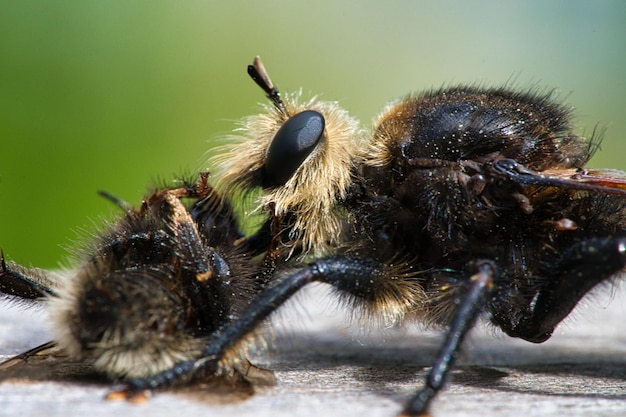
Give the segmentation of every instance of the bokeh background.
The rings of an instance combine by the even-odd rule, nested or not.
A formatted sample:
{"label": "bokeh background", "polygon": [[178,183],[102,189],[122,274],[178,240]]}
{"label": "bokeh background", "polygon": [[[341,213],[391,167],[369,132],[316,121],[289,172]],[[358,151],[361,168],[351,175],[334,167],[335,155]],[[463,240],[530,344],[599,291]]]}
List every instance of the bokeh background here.
{"label": "bokeh background", "polygon": [[626,169],[626,1],[441,1],[346,1],[318,0],[314,2],[272,1],[225,2],[195,1],[69,1],[23,0],[0,3],[0,246],[9,258],[24,264],[51,268],[63,261],[73,241],[119,211],[95,193],[102,188],[136,205],[152,183],[204,167],[207,151],[234,127],[235,119],[256,112],[264,96],[247,77],[245,67],[260,53],[274,81],[283,91],[299,89],[338,101],[367,125],[387,101],[413,91],[466,82],[493,85],[543,86],[556,89],[575,108],[580,132],[590,134],[597,125],[607,127],[604,143],[591,165]]}

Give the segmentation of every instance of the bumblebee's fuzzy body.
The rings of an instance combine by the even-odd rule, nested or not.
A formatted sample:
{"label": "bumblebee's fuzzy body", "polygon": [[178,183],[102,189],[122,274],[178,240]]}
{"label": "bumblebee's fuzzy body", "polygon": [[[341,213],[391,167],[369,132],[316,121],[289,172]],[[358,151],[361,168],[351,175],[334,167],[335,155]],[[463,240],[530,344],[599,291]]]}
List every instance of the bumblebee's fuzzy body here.
{"label": "bumblebee's fuzzy body", "polygon": [[[55,343],[72,358],[93,361],[95,369],[113,379],[147,377],[170,368],[176,363],[198,357],[213,334],[228,321],[237,317],[263,284],[263,278],[244,247],[229,205],[207,185],[205,178],[196,184],[176,189],[160,189],[148,196],[139,209],[127,209],[126,214],[85,248],[76,268],[51,281],[45,281],[45,275],[37,275],[37,281],[49,284],[50,295],[45,300],[52,319]],[[229,352],[221,363],[219,372],[229,374],[241,366],[251,345],[261,341],[261,337],[251,336]],[[29,275],[29,271],[14,268],[9,264],[3,272],[3,280],[20,279]],[[195,197],[194,205],[187,210],[180,198]]]}

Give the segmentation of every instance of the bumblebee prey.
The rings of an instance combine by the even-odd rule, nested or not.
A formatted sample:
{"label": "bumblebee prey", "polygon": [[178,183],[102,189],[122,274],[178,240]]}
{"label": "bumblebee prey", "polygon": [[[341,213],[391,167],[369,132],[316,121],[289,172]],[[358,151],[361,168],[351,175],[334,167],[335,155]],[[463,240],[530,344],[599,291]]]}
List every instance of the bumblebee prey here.
{"label": "bumblebee prey", "polygon": [[[225,323],[238,317],[253,296],[261,290],[269,274],[264,274],[261,263],[253,261],[255,254],[240,233],[230,206],[207,182],[208,174],[203,173],[197,182],[185,184],[177,188],[161,188],[149,194],[137,210],[117,201],[125,211],[124,216],[99,235],[79,256],[80,260],[73,270],[59,274],[20,267],[2,258],[0,272],[0,291],[7,297],[46,304],[53,323],[54,340],[5,362],[0,368],[9,367],[38,353],[56,346],[72,359],[90,361],[96,371],[114,380],[152,376],[170,368],[178,362],[197,358],[214,333]],[[252,334],[231,349],[221,362],[219,373],[225,375],[247,375],[250,367],[247,358],[248,349],[261,340],[259,335]],[[193,199],[189,210],[183,204],[182,199]]]}

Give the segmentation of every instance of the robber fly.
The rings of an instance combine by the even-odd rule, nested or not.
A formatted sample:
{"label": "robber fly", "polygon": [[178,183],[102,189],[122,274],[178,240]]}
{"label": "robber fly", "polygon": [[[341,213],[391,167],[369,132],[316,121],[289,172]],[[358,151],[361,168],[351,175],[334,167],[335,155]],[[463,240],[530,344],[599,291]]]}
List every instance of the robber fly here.
{"label": "robber fly", "polygon": [[336,104],[314,100],[304,101],[297,95],[281,96],[258,57],[247,70],[254,81],[264,90],[270,102],[264,113],[244,119],[241,140],[219,158],[221,184],[231,190],[249,191],[263,189],[258,202],[268,217],[267,237],[279,241],[280,257],[289,264],[238,318],[220,332],[196,360],[183,361],[156,376],[131,380],[123,389],[127,394],[177,383],[181,377],[214,367],[218,361],[296,292],[311,282],[329,283],[346,301],[348,306],[389,322],[414,320],[447,328],[444,341],[422,388],[406,403],[402,415],[423,415],[442,387],[466,335],[479,317],[512,336],[536,343],[545,342],[586,293],[600,284],[614,281],[626,266],[626,173],[584,167],[598,146],[598,139],[587,140],[573,133],[570,110],[544,93],[512,91],[504,88],[454,87],[409,96],[387,105],[369,133]]}

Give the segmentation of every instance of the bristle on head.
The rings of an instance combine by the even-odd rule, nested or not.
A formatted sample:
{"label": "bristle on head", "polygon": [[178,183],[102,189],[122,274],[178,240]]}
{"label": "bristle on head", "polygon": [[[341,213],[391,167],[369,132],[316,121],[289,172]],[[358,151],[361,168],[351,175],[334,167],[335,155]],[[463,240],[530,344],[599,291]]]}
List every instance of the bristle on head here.
{"label": "bristle on head", "polygon": [[[305,110],[314,110],[323,115],[326,123],[324,134],[318,146],[305,160],[290,179],[283,185],[266,188],[258,202],[263,209],[273,208],[271,215],[279,217],[294,213],[295,223],[291,226],[290,243],[301,250],[304,255],[321,255],[338,246],[342,224],[337,205],[345,196],[352,181],[353,169],[359,158],[364,135],[357,121],[334,102],[324,102],[314,99],[301,103],[299,94],[285,96],[284,103],[287,114],[297,114]],[[222,149],[215,161],[219,188],[244,192],[260,186],[269,147],[278,131],[288,118],[285,113],[274,106],[266,106],[264,113],[246,118],[238,131],[239,135],[232,138],[234,145]]]}

